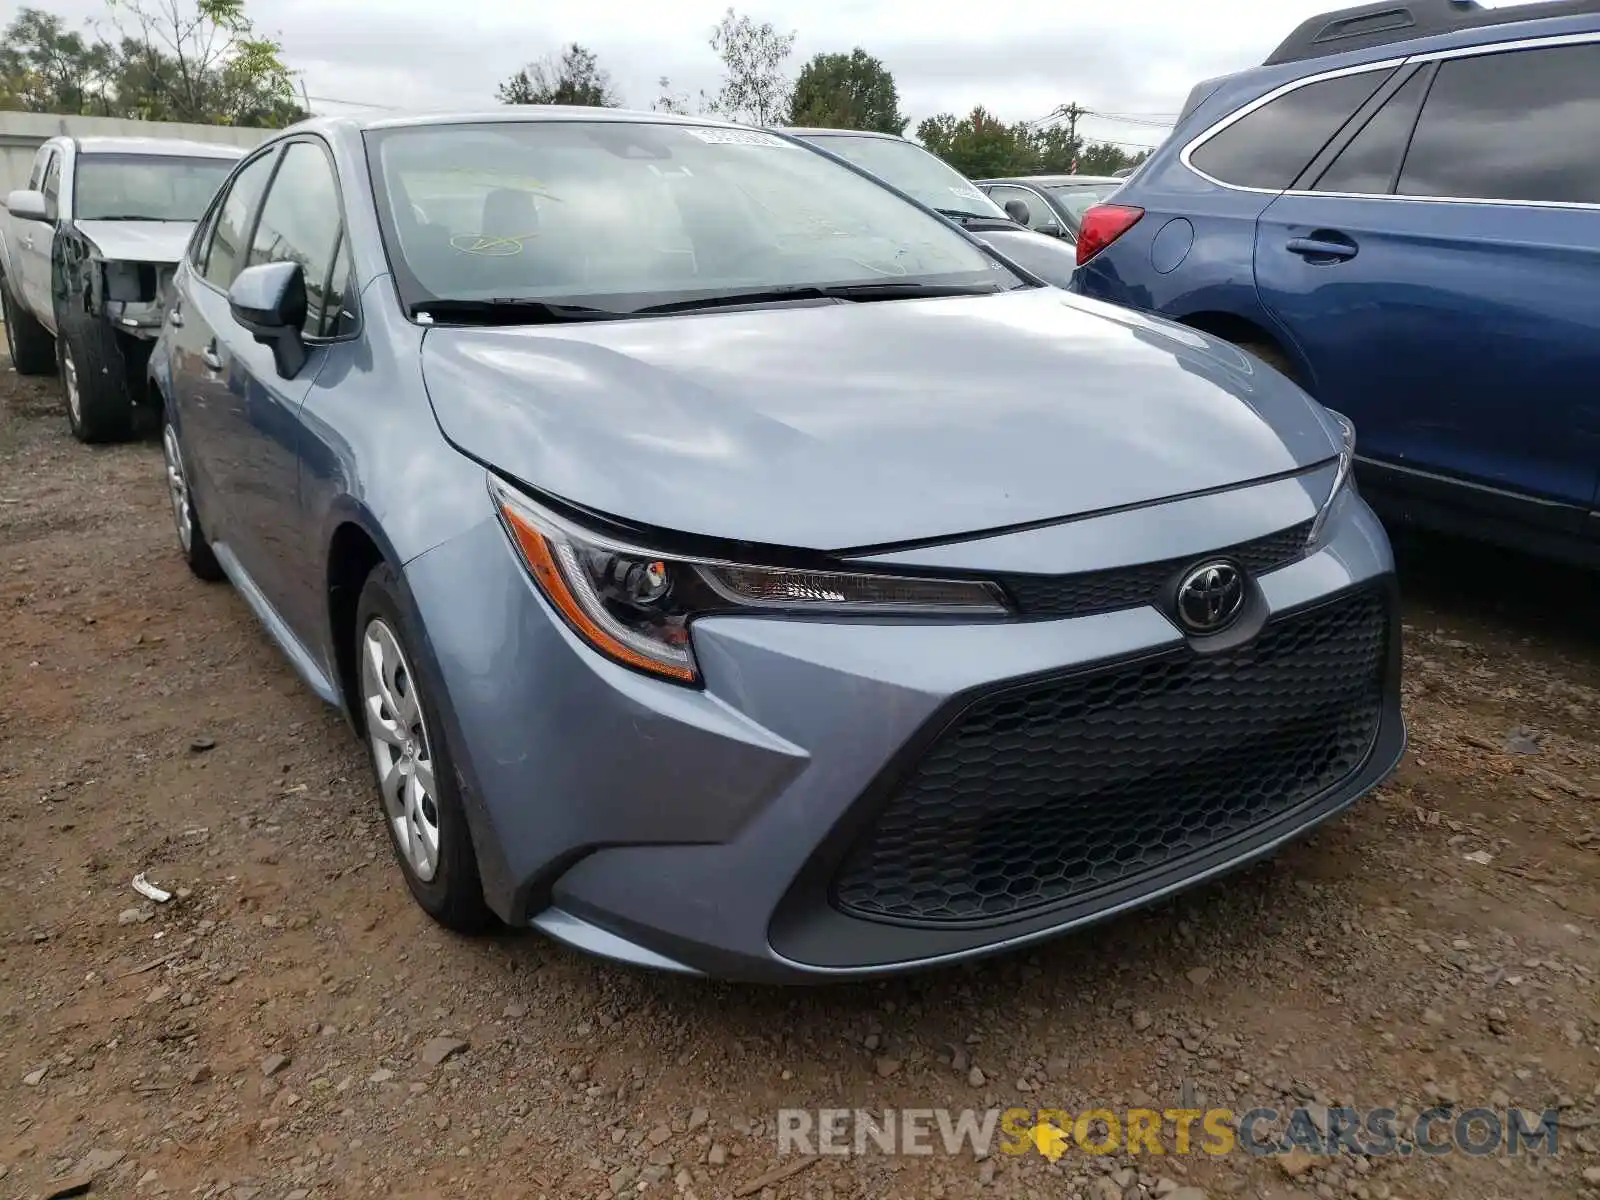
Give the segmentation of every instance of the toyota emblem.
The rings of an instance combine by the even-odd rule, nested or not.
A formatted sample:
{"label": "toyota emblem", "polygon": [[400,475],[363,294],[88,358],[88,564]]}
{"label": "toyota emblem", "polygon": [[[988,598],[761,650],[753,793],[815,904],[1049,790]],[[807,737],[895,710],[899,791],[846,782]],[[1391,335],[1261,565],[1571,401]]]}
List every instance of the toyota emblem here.
{"label": "toyota emblem", "polygon": [[1244,607],[1245,589],[1243,572],[1234,564],[1223,560],[1202,563],[1186,574],[1179,585],[1176,600],[1177,615],[1185,630],[1197,635],[1207,635],[1220,632],[1237,618]]}

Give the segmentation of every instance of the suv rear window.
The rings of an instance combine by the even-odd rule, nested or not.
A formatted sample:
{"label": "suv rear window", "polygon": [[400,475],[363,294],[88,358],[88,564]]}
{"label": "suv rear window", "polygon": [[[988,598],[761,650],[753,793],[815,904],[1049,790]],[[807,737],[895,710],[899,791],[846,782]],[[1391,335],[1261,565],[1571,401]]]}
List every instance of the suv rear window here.
{"label": "suv rear window", "polygon": [[1281,191],[1287,187],[1345,123],[1385,82],[1393,70],[1372,70],[1306,84],[1249,113],[1204,142],[1189,158],[1194,166],[1215,179],[1232,185]]}
{"label": "suv rear window", "polygon": [[1443,62],[1423,108],[1397,188],[1404,195],[1600,204],[1600,42],[1451,59]]}

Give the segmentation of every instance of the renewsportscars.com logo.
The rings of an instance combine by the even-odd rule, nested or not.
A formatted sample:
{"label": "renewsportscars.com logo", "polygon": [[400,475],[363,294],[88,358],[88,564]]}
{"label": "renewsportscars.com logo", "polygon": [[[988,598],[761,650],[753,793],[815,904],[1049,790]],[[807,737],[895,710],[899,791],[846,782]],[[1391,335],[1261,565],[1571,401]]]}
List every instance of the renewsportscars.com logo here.
{"label": "renewsportscars.com logo", "polygon": [[1329,1108],[1308,1106],[1289,1109],[1258,1107],[1241,1113],[1231,1109],[1091,1109],[1078,1112],[1049,1108],[951,1109],[785,1109],[778,1112],[777,1133],[779,1155],[837,1155],[1029,1154],[1036,1151],[1053,1162],[1072,1151],[1093,1155],[1227,1155],[1241,1152],[1252,1156],[1357,1154],[1372,1157],[1409,1157],[1414,1155],[1558,1153],[1559,1112],[1553,1108],[1536,1115],[1521,1109],[1432,1107],[1407,1123],[1394,1108]]}

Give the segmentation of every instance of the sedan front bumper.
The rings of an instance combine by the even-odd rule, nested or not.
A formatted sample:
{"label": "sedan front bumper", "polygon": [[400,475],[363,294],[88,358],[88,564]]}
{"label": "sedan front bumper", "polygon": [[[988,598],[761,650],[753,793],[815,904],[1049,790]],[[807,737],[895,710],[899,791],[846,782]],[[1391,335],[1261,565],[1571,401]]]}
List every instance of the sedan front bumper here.
{"label": "sedan front bumper", "polygon": [[[586,950],[645,965],[753,980],[798,981],[891,973],[1015,948],[1156,900],[1268,853],[1350,805],[1393,770],[1405,746],[1399,703],[1399,626],[1389,546],[1373,514],[1352,494],[1341,500],[1317,551],[1254,580],[1260,619],[1250,635],[1219,646],[1194,644],[1153,604],[1065,619],[968,624],[721,617],[696,622],[693,641],[707,686],[699,692],[638,675],[591,653],[543,603],[492,520],[415,560],[405,570],[445,693],[446,722],[491,906],[511,923],[531,923]],[[920,551],[928,561],[1001,571],[1054,536],[1070,570],[1103,567],[1205,552],[1304,521],[1326,482],[1307,477],[1105,519],[1120,551],[1096,543],[1097,519]]]}

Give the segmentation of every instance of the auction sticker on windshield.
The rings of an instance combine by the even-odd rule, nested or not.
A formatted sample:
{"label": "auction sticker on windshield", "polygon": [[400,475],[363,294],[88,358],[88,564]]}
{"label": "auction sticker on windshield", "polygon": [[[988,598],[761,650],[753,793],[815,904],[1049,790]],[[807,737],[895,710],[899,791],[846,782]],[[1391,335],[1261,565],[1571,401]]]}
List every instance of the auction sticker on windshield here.
{"label": "auction sticker on windshield", "polygon": [[757,131],[729,129],[696,128],[688,131],[691,135],[708,144],[761,146],[774,147],[789,147],[791,144],[778,137]]}

